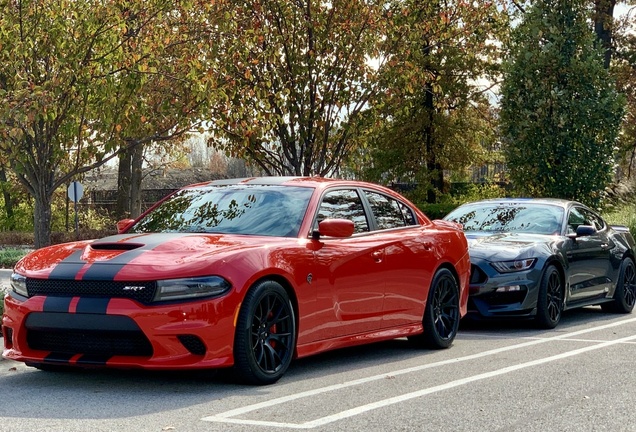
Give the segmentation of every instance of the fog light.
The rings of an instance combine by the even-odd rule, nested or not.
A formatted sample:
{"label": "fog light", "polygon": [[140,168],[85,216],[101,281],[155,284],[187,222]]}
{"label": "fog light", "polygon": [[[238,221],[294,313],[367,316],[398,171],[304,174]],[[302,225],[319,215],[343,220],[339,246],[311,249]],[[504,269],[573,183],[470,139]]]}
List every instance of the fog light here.
{"label": "fog light", "polygon": [[521,291],[521,287],[519,285],[516,285],[512,286],[508,286],[500,287],[496,289],[496,292],[500,293],[515,292]]}

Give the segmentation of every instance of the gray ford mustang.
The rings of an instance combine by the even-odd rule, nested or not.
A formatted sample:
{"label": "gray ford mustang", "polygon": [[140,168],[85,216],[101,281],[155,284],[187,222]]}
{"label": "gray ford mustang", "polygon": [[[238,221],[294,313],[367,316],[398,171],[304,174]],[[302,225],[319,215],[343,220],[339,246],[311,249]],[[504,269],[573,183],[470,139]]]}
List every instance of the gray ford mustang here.
{"label": "gray ford mustang", "polygon": [[630,313],[636,302],[636,288],[635,243],[627,228],[622,226],[610,226],[595,212],[578,202],[555,199],[493,199],[464,204],[447,215],[444,219],[461,223],[468,239],[471,264],[469,315],[483,318],[533,318],[541,328],[553,328],[559,323],[563,310],[590,305],[600,305],[605,312]]}

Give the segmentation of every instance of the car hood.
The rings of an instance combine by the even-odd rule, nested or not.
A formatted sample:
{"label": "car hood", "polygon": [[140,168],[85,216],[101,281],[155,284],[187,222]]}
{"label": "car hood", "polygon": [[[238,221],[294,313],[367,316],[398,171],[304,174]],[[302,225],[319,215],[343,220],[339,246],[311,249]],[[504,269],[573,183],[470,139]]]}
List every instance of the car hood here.
{"label": "car hood", "polygon": [[211,266],[238,254],[245,258],[249,250],[268,248],[278,243],[288,243],[297,239],[218,234],[196,234],[166,233],[164,234],[126,234],[116,235],[93,241],[85,241],[56,245],[37,250],[29,254],[16,264],[15,271],[28,277],[64,279],[138,280],[166,279],[209,274]]}
{"label": "car hood", "polygon": [[513,233],[495,233],[473,232],[466,232],[465,234],[468,241],[471,259],[485,259],[489,261],[502,261],[523,258],[535,257],[550,249],[550,245],[559,239],[559,236],[537,234]]}

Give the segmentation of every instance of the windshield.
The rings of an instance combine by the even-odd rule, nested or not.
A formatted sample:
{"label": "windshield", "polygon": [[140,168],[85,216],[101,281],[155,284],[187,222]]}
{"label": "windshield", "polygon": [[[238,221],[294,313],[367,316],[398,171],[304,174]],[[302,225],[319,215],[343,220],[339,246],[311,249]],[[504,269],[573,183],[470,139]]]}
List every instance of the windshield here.
{"label": "windshield", "polygon": [[300,226],[314,189],[308,188],[278,186],[232,185],[230,186],[210,186],[193,189],[186,189],[177,192],[140,220],[127,232],[132,233],[159,233],[176,232],[221,233],[290,237],[297,237]]}
{"label": "windshield", "polygon": [[516,203],[509,204],[495,203],[479,203],[481,204],[461,206],[447,215],[444,219],[457,222],[463,225],[465,231],[502,232],[520,231],[539,234],[559,234],[561,230],[564,212],[561,207],[551,205]]}

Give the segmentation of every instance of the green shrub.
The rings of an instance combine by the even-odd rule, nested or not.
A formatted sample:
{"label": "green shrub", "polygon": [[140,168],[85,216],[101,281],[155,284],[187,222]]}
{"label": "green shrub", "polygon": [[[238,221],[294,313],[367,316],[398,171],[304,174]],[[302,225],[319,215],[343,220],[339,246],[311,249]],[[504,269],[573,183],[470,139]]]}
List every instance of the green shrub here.
{"label": "green shrub", "polygon": [[7,290],[8,289],[3,286],[0,285],[0,321],[4,310],[4,297],[6,293]]}
{"label": "green shrub", "polygon": [[16,264],[18,260],[25,256],[29,251],[29,249],[21,248],[4,248],[0,250],[0,268],[12,268]]}
{"label": "green shrub", "polygon": [[437,219],[441,219],[445,216],[451,211],[456,208],[458,204],[449,202],[450,203],[425,204],[418,204],[418,207],[432,220]]}

